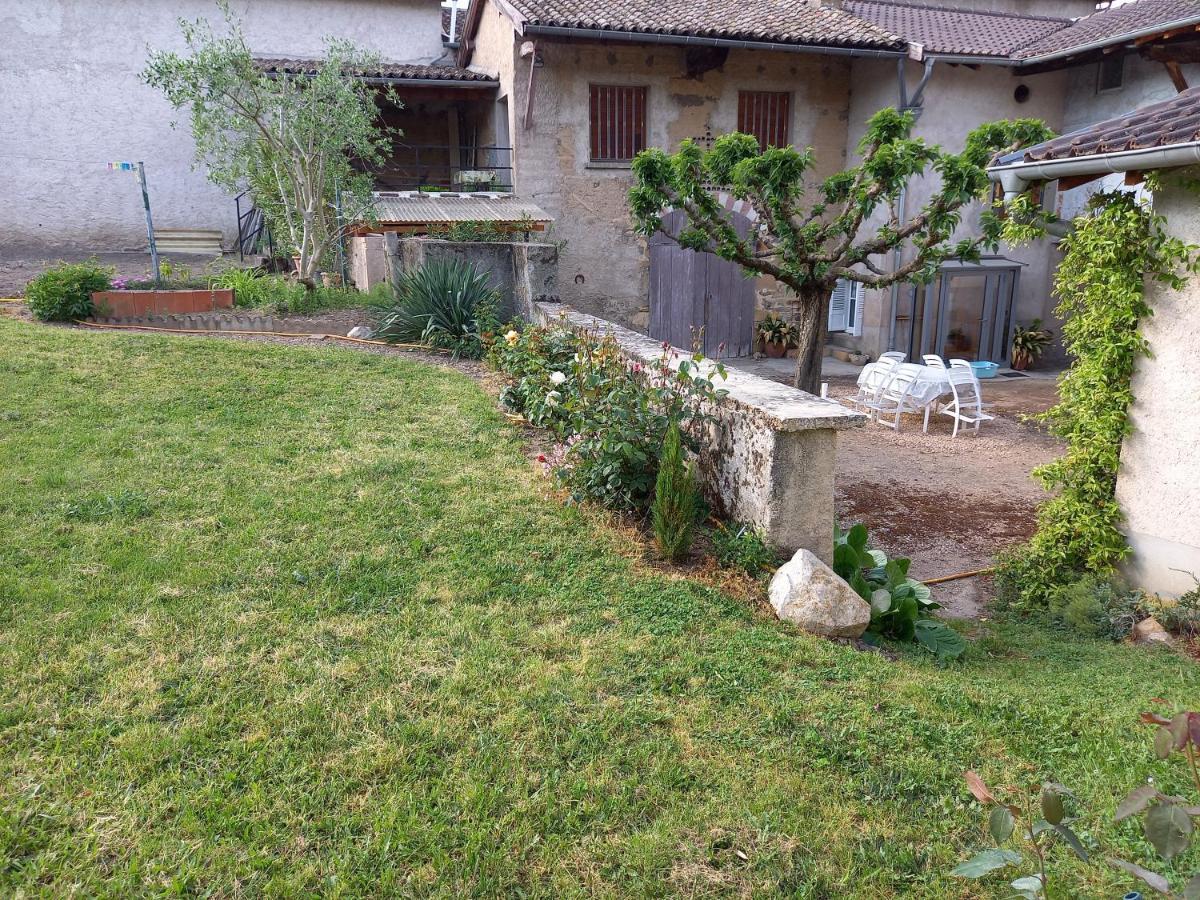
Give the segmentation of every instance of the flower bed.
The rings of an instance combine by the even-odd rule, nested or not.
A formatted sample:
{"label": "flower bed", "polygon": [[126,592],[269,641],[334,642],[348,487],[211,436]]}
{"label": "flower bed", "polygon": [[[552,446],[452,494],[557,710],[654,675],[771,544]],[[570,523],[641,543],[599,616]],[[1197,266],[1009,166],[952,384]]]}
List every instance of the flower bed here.
{"label": "flower bed", "polygon": [[96,315],[105,317],[130,318],[152,314],[163,315],[196,313],[232,308],[234,304],[234,290],[225,288],[206,288],[202,289],[124,290],[95,291],[91,295]]}

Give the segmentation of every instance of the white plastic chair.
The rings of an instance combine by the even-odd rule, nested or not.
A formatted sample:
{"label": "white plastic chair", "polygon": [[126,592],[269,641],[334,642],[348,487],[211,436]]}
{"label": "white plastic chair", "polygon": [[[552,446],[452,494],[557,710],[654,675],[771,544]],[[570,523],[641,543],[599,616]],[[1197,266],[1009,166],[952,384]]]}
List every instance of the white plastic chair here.
{"label": "white plastic chair", "polygon": [[898,351],[888,351],[880,355],[879,359],[880,363],[886,360],[891,362],[893,364],[903,363],[907,357],[905,353]]}
{"label": "white plastic chair", "polygon": [[946,369],[947,367],[946,363],[939,355],[933,354],[927,354],[922,356],[922,359],[925,366],[941,369]]}
{"label": "white plastic chair", "polygon": [[[900,431],[900,418],[905,412],[925,413],[924,429],[927,433],[930,410],[928,404],[917,404],[912,395],[913,388],[918,382],[918,375],[913,367],[897,366],[892,369],[892,377],[880,392],[877,400],[873,407],[874,413],[877,423]],[[890,416],[892,421],[885,421],[884,416]]]}
{"label": "white plastic chair", "polygon": [[956,437],[961,423],[972,424],[977,435],[981,422],[995,419],[984,411],[979,383],[970,367],[952,366],[948,374],[953,398],[940,412],[953,418],[954,422],[952,437]]}
{"label": "white plastic chair", "polygon": [[968,360],[956,358],[952,358],[950,361],[950,368],[964,368],[973,371],[971,364]]}
{"label": "white plastic chair", "polygon": [[857,382],[858,392],[850,401],[854,407],[873,415],[881,391],[891,380],[894,362],[885,363],[881,361],[866,366],[860,374]]}

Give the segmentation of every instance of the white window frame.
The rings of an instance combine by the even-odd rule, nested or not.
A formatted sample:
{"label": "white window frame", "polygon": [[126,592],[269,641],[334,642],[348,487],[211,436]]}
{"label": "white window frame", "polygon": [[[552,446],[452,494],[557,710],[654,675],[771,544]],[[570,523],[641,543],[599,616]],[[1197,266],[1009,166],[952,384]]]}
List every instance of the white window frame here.
{"label": "white window frame", "polygon": [[859,282],[839,279],[830,298],[828,328],[830,332],[846,333],[852,336],[861,336],[862,330],[864,286]]}

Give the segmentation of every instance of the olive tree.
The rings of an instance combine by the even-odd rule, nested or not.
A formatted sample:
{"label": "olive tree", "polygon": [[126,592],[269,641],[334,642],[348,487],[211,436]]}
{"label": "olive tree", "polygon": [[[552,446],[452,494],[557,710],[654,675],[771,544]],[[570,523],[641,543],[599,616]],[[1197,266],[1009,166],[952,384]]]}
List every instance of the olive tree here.
{"label": "olive tree", "polygon": [[[988,196],[989,184],[986,168],[998,155],[1049,138],[1050,132],[1037,120],[1002,121],[983,125],[968,133],[963,151],[952,154],[912,136],[914,114],[887,108],[872,116],[859,147],[860,163],[824,179],[809,198],[804,187],[814,165],[812,149],[761,148],[754,136],[738,133],[723,135],[707,152],[687,140],[674,155],[655,148],[641,152],[633,162],[635,185],[630,192],[630,204],[638,231],[649,237],[660,230],[666,210],[683,210],[687,222],[676,239],[681,246],[697,251],[710,251],[741,266],[747,275],[770,275],[794,292],[800,342],[794,384],[812,393],[818,389],[830,294],[839,278],[878,289],[900,282],[928,282],[946,259],[977,260],[982,250],[994,248],[1012,221],[990,204],[981,213],[978,235],[954,240],[965,209]],[[711,186],[719,185],[753,207],[759,226],[741,238]],[[929,173],[937,178],[937,188],[919,212],[901,219],[899,198],[908,181]],[[888,260],[898,249],[903,254],[899,266],[889,266]],[[1035,215],[1033,204],[1021,204],[1025,216]]]}
{"label": "olive tree", "polygon": [[188,52],[153,51],[141,76],[146,83],[161,90],[174,109],[188,111],[198,164],[205,166],[210,181],[233,192],[249,189],[277,239],[299,258],[299,277],[309,286],[339,240],[354,221],[370,215],[372,178],[362,170],[383,162],[390,138],[380,123],[377,102],[381,94],[394,101],[390,89],[383,90],[353,75],[377,65],[377,58],[344,41],[328,39],[324,54],[311,74],[287,75],[266,72],[256,62],[238,21],[223,2],[225,34],[217,35],[206,20],[179,21]]}

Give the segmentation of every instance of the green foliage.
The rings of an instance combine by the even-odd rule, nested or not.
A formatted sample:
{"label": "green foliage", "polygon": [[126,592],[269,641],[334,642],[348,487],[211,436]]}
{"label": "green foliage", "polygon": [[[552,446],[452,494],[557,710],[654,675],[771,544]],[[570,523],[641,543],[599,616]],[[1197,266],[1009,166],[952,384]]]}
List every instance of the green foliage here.
{"label": "green foliage", "polygon": [[671,422],[666,433],[660,456],[651,513],[651,520],[656,542],[663,557],[672,562],[686,557],[691,545],[694,530],[700,507],[698,490],[692,469],[685,457],[679,422]]}
{"label": "green foliage", "polygon": [[[1179,712],[1170,718],[1154,713],[1142,713],[1141,721],[1155,727],[1154,751],[1159,760],[1167,760],[1176,754],[1183,757],[1196,794],[1192,801],[1184,797],[1165,793],[1153,782],[1143,783],[1129,793],[1117,808],[1114,819],[1117,823],[1136,816],[1142,816],[1145,838],[1163,860],[1170,862],[1188,849],[1195,829],[1194,820],[1200,817],[1200,712]],[[1110,864],[1137,877],[1160,894],[1190,900],[1200,899],[1200,872],[1193,873],[1181,894],[1174,894],[1167,877],[1121,859],[1109,858]]]}
{"label": "green foliage", "polygon": [[1164,628],[1173,633],[1188,636],[1200,635],[1200,580],[1196,587],[1180,596],[1177,600],[1162,598],[1154,598],[1150,603],[1150,612]]}
{"label": "green foliage", "polygon": [[511,223],[488,221],[477,221],[436,224],[429,227],[429,237],[455,242],[518,243],[530,241],[532,235],[541,233],[535,231],[533,220],[526,214],[521,220]]}
{"label": "green foliage", "polygon": [[499,294],[490,285],[489,276],[463,259],[434,260],[417,269],[405,272],[397,283],[391,300],[374,306],[375,333],[378,338],[391,342],[418,343],[449,350],[457,357],[480,358],[485,350],[484,340],[498,328]]}
{"label": "green foliage", "polygon": [[1065,321],[1063,339],[1073,364],[1059,381],[1060,403],[1038,418],[1069,445],[1065,455],[1033,472],[1047,490],[1058,492],[1039,509],[1037,532],[1028,544],[1001,558],[997,583],[1001,601],[1018,608],[1044,607],[1055,588],[1069,584],[1087,573],[1107,576],[1128,553],[1115,492],[1121,445],[1130,428],[1126,413],[1133,398],[1130,383],[1136,361],[1149,352],[1139,326],[1142,319],[1152,313],[1143,294],[1148,279],[1179,288],[1183,282],[1182,272],[1195,270],[1194,249],[1165,233],[1163,219],[1131,194],[1098,194],[1060,246],[1065,255],[1055,275],[1055,291],[1060,301],[1056,314]]}
{"label": "green foliage", "polygon": [[910,560],[906,558],[889,559],[882,550],[868,548],[868,531],[859,523],[845,532],[835,528],[833,569],[871,606],[870,633],[901,641],[915,641],[943,662],[958,658],[966,649],[965,639],[942,622],[933,619],[933,611],[941,607],[932,598],[930,588],[908,577]]}
{"label": "green foliage", "polygon": [[794,347],[799,339],[799,331],[795,326],[785,321],[776,314],[768,314],[756,325],[757,335],[767,343],[781,345],[787,348]]}
{"label": "green foliage", "polygon": [[576,334],[560,327],[512,330],[492,349],[492,361],[513,379],[501,399],[536,424],[550,428],[564,442],[548,462],[578,501],[590,500],[612,508],[646,512],[653,498],[661,451],[671,422],[679,422],[685,447],[694,453],[698,448],[697,431],[711,416],[705,409],[725,395],[712,381],[726,376],[723,365],[705,362],[700,354],[681,360],[672,359],[668,349],[653,369],[626,361],[612,335]]}
{"label": "green foliage", "polygon": [[[951,871],[954,876],[971,879],[982,878],[998,870],[1027,863],[1035,867],[1033,874],[1018,877],[1010,882],[1010,887],[1019,897],[1034,900],[1048,895],[1047,855],[1053,843],[1062,841],[1084,863],[1089,863],[1089,855],[1066,814],[1065,798],[1073,796],[1069,790],[1057,783],[1047,782],[1027,790],[1009,788],[1002,802],[976,773],[968,771],[964,776],[969,789],[976,799],[989,807],[987,830],[996,848],[983,850]],[[1018,846],[1021,850],[1006,849],[1005,844]]]}
{"label": "green foliage", "polygon": [[231,267],[218,274],[213,280],[215,286],[234,290],[234,304],[240,307],[289,309],[300,302],[305,288],[297,282],[278,276],[269,274],[258,268],[241,268]]}
{"label": "green foliage", "polygon": [[93,314],[92,292],[109,290],[112,285],[113,268],[100,265],[93,259],[85,262],[75,263],[61,263],[47,270],[28,283],[25,290],[25,300],[36,317],[44,321],[68,321],[87,317]]}
{"label": "green foliage", "polygon": [[[681,246],[698,251],[710,250],[741,265],[748,276],[769,275],[791,288],[798,299],[799,352],[796,383],[810,392],[817,390],[830,294],[839,277],[879,289],[900,282],[933,280],[942,262],[950,258],[977,259],[982,249],[994,248],[1003,234],[1021,227],[1034,234],[1044,218],[1039,207],[1023,206],[1020,213],[1002,218],[993,208],[983,210],[979,238],[956,241],[952,238],[967,208],[986,198],[991,186],[985,169],[996,154],[1047,139],[1051,134],[1042,123],[1030,119],[983,124],[968,135],[962,153],[949,153],[912,135],[914,113],[885,108],[870,118],[859,149],[861,163],[827,177],[815,190],[805,190],[815,164],[812,149],[761,148],[753,136],[737,133],[722,135],[708,151],[686,139],[674,155],[655,148],[642,151],[633,162],[635,184],[628,197],[637,230],[648,237],[660,231],[665,210],[682,210],[688,219],[677,240]],[[922,208],[903,222],[894,219],[898,199],[910,179],[936,174],[938,188]],[[715,183],[749,204],[757,216],[757,227],[741,236],[711,188]],[[904,263],[891,271],[890,259],[897,248],[905,248]],[[894,215],[875,216],[890,208]]]}
{"label": "green foliage", "polygon": [[494,342],[489,352],[490,362],[510,379],[501,392],[501,402],[509,408],[522,414],[535,426],[548,429],[561,439],[568,437],[572,409],[578,406],[578,380],[569,377],[582,343],[578,335],[569,329],[527,328],[519,331],[515,327],[509,329],[503,339]]}
{"label": "green foliage", "polygon": [[1014,326],[1011,349],[1012,360],[1014,368],[1023,369],[1028,367],[1040,356],[1053,340],[1053,331],[1043,328],[1041,318],[1034,318],[1027,327],[1018,324]]}
{"label": "green foliage", "polygon": [[287,251],[300,257],[301,278],[311,286],[319,269],[328,262],[336,242],[356,220],[371,219],[371,168],[385,160],[391,137],[379,122],[377,101],[396,101],[396,93],[354,75],[378,66],[378,58],[344,41],[330,40],[312,75],[268,75],[257,64],[239,23],[224,0],[219,3],[226,32],[218,36],[206,20],[179,22],[188,53],[153,51],[141,76],[144,82],[162,92],[175,110],[188,112],[197,158],[212,182],[234,193],[248,188],[275,236]]}
{"label": "green foliage", "polygon": [[1049,611],[1057,621],[1089,637],[1125,640],[1138,622],[1147,617],[1147,599],[1141,591],[1130,589],[1117,579],[1092,575],[1058,588],[1049,595]]}
{"label": "green foliage", "polygon": [[711,533],[713,553],[719,565],[728,568],[740,568],[753,577],[779,564],[779,555],[767,542],[761,529],[745,524],[718,523]]}

